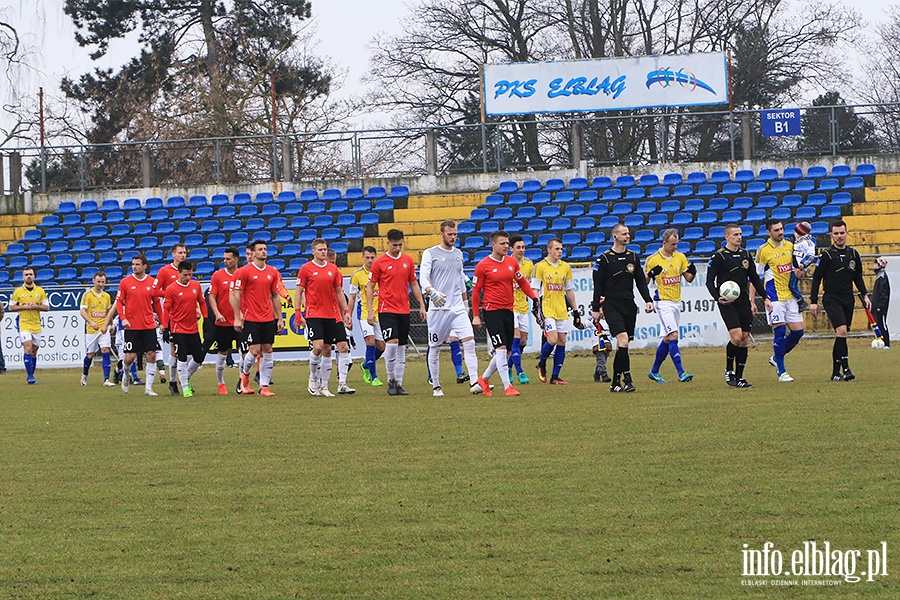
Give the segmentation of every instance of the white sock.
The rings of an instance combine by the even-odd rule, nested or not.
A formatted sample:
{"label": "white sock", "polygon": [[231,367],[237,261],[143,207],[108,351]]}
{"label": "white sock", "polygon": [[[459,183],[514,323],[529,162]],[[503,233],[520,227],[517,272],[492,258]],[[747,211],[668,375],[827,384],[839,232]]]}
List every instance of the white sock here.
{"label": "white sock", "polygon": [[310,373],[310,378],[318,379],[319,371],[319,367],[321,360],[321,355],[317,356],[314,354],[310,353],[309,363]]}
{"label": "white sock", "polygon": [[[496,354],[495,355],[489,361],[485,371],[482,377],[487,382],[497,369],[495,360]],[[496,349],[494,352],[496,353]]]}
{"label": "white sock", "polygon": [[393,344],[387,343],[383,355],[385,363],[385,367],[388,379],[389,380],[395,380],[395,368],[398,344]]}
{"label": "white sock", "polygon": [[260,386],[265,387],[269,385],[274,367],[274,358],[273,353],[270,352],[262,355],[260,374]]}
{"label": "white sock", "polygon": [[464,356],[464,361],[470,377],[470,384],[474,385],[477,381],[478,373],[478,362],[476,350],[476,344],[474,339],[462,343]]}
{"label": "white sock", "polygon": [[440,356],[441,346],[430,346],[428,349],[428,366],[431,374],[432,386],[435,387],[440,387]]}
{"label": "white sock", "polygon": [[192,377],[201,366],[201,363],[196,362],[196,361],[192,356],[187,363],[188,369],[188,378]]}
{"label": "white sock", "polygon": [[395,374],[395,380],[398,385],[402,385],[403,377],[405,372],[406,356],[406,345],[402,346],[398,345],[397,355],[394,368]]}
{"label": "white sock", "polygon": [[241,363],[241,372],[244,374],[249,376],[253,366],[255,364],[256,358],[252,353],[248,352],[244,357]]}
{"label": "white sock", "polygon": [[[157,369],[155,361],[151,361],[147,360],[145,367],[145,391],[152,391],[152,384],[155,378],[157,373]],[[130,365],[128,367],[130,370]]]}
{"label": "white sock", "polygon": [[188,369],[188,362],[184,362],[178,361],[176,369],[177,369],[178,379],[180,382],[183,390],[187,389],[189,376]]}
{"label": "white sock", "polygon": [[338,368],[339,384],[346,385],[347,377],[352,365],[352,358],[349,350],[347,353],[338,353]]}
{"label": "white sock", "polygon": [[322,363],[320,365],[320,389],[327,389],[333,369],[333,359],[332,355],[327,357],[323,357]]}
{"label": "white sock", "polygon": [[500,375],[501,380],[505,389],[510,387],[511,383],[509,377],[509,373],[507,359],[507,348],[499,348],[495,350],[495,355],[493,360]]}
{"label": "white sock", "polygon": [[170,380],[175,380],[179,378],[178,371],[178,364],[177,357],[170,355],[169,362],[169,375]]}
{"label": "white sock", "polygon": [[225,384],[226,355],[218,354],[216,356],[216,370],[217,382],[220,386]]}

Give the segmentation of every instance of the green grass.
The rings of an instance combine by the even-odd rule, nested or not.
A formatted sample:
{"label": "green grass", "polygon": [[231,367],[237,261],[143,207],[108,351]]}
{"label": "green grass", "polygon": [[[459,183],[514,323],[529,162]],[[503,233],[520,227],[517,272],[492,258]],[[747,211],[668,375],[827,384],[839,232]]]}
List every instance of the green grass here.
{"label": "green grass", "polygon": [[[99,387],[98,367],[88,388],[79,387],[77,371],[38,371],[39,386],[27,387],[18,371],[0,378],[0,598],[201,598],[359,597],[372,598],[602,598],[617,597],[716,598],[771,594],[772,589],[742,587],[742,547],[772,541],[788,554],[811,538],[840,549],[874,549],[887,540],[889,577],[832,588],[791,588],[780,593],[810,597],[897,597],[898,498],[896,470],[899,456],[896,355],[869,349],[862,339],[850,341],[857,382],[830,383],[830,342],[805,341],[787,360],[794,384],[777,384],[764,342],[751,351],[747,375],[756,388],[738,391],[724,386],[724,350],[686,349],[683,358],[695,381],[657,385],[645,378],[652,355],[635,352],[636,394],[613,394],[592,380],[593,356],[569,357],[564,370],[570,386],[524,385],[519,399],[470,397],[465,387],[448,382],[453,370],[444,354],[445,398],[432,399],[421,360],[409,363],[403,399],[387,397],[385,389],[364,388],[352,397],[312,398],[305,393],[306,364],[276,366],[276,398],[214,396],[214,369],[210,364],[195,376],[196,397],[147,396]],[[356,368],[350,381],[363,388]],[[227,371],[231,388],[237,371]]]}

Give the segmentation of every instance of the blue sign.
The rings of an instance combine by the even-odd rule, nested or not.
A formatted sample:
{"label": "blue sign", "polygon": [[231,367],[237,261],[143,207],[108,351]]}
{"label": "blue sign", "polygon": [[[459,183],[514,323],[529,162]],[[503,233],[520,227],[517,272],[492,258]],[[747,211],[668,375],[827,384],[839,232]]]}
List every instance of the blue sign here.
{"label": "blue sign", "polygon": [[799,109],[780,109],[778,110],[765,110],[761,111],[761,115],[762,133],[763,137],[794,136],[798,136],[802,135],[802,127]]}

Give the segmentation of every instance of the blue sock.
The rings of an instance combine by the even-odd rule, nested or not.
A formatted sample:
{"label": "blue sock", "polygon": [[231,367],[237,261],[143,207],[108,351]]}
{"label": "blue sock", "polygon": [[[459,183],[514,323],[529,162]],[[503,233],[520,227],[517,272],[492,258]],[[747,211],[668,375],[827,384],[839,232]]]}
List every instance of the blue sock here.
{"label": "blue sock", "polygon": [[785,354],[791,352],[792,349],[797,346],[797,345],[804,334],[804,329],[789,332],[786,339],[785,350]]}
{"label": "blue sock", "polygon": [[510,362],[515,368],[516,373],[522,373],[521,360],[522,356],[521,349],[521,338],[516,337],[513,340],[512,346],[510,354]]}
{"label": "blue sock", "polygon": [[550,355],[553,350],[554,346],[553,346],[547,342],[545,342],[542,347],[540,355],[540,362],[546,362]]}
{"label": "blue sock", "polygon": [[662,364],[665,360],[668,355],[669,351],[669,346],[667,341],[664,338],[657,347],[655,360],[652,367],[651,371],[654,373],[658,373],[660,368]]}
{"label": "blue sock", "polygon": [[34,367],[33,356],[28,353],[23,353],[23,363],[25,367],[26,373],[28,377],[32,377],[34,372]]}
{"label": "blue sock", "polygon": [[376,367],[377,363],[376,352],[376,346],[366,346],[366,356],[364,365],[368,370],[372,379],[377,377]]}
{"label": "blue sock", "polygon": [[89,374],[89,370],[92,364],[93,360],[92,358],[85,356],[83,360],[83,375],[86,376]]}
{"label": "blue sock", "polygon": [[566,348],[564,344],[560,344],[555,346],[554,357],[554,364],[552,372],[552,376],[558,376],[563,365],[565,357],[565,350]]}
{"label": "blue sock", "polygon": [[677,339],[673,339],[668,342],[668,350],[677,371],[679,377],[684,374],[680,350],[679,348]]}
{"label": "blue sock", "polygon": [[111,356],[109,352],[104,352],[106,353],[102,353],[102,367],[104,376],[104,380],[109,380],[111,368]]}
{"label": "blue sock", "polygon": [[785,336],[785,326],[779,326],[774,329],[773,349],[779,375],[783,374],[786,370],[784,363],[786,341]]}
{"label": "blue sock", "polygon": [[456,370],[457,378],[463,375],[463,359],[460,342],[458,341],[451,341],[450,344],[451,358]]}
{"label": "blue sock", "polygon": [[134,380],[138,379],[137,363],[136,359],[131,365],[131,371],[132,379]]}

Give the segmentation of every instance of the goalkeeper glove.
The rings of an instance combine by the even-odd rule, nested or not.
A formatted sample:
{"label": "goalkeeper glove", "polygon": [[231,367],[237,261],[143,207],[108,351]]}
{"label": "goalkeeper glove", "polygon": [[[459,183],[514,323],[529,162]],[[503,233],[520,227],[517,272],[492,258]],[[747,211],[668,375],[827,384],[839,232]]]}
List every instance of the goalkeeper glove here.
{"label": "goalkeeper glove", "polygon": [[171,335],[169,328],[164,328],[162,331],[162,339],[164,343],[170,343],[172,342]]}
{"label": "goalkeeper glove", "polygon": [[430,303],[434,306],[438,308],[445,306],[447,299],[446,295],[436,289],[432,289],[431,293],[429,295]]}
{"label": "goalkeeper glove", "polygon": [[661,266],[660,265],[656,265],[651,269],[647,273],[649,277],[654,279],[659,275],[661,274],[663,270]]}
{"label": "goalkeeper glove", "polygon": [[572,312],[573,324],[576,329],[583,330],[585,326],[582,321],[581,314],[578,309],[573,309]]}
{"label": "goalkeeper glove", "polygon": [[532,307],[532,313],[539,327],[543,330],[545,322],[542,312],[541,299],[540,298],[533,300]]}
{"label": "goalkeeper glove", "polygon": [[697,270],[696,267],[693,263],[689,263],[688,267],[685,272],[692,274],[692,275],[696,275]]}

